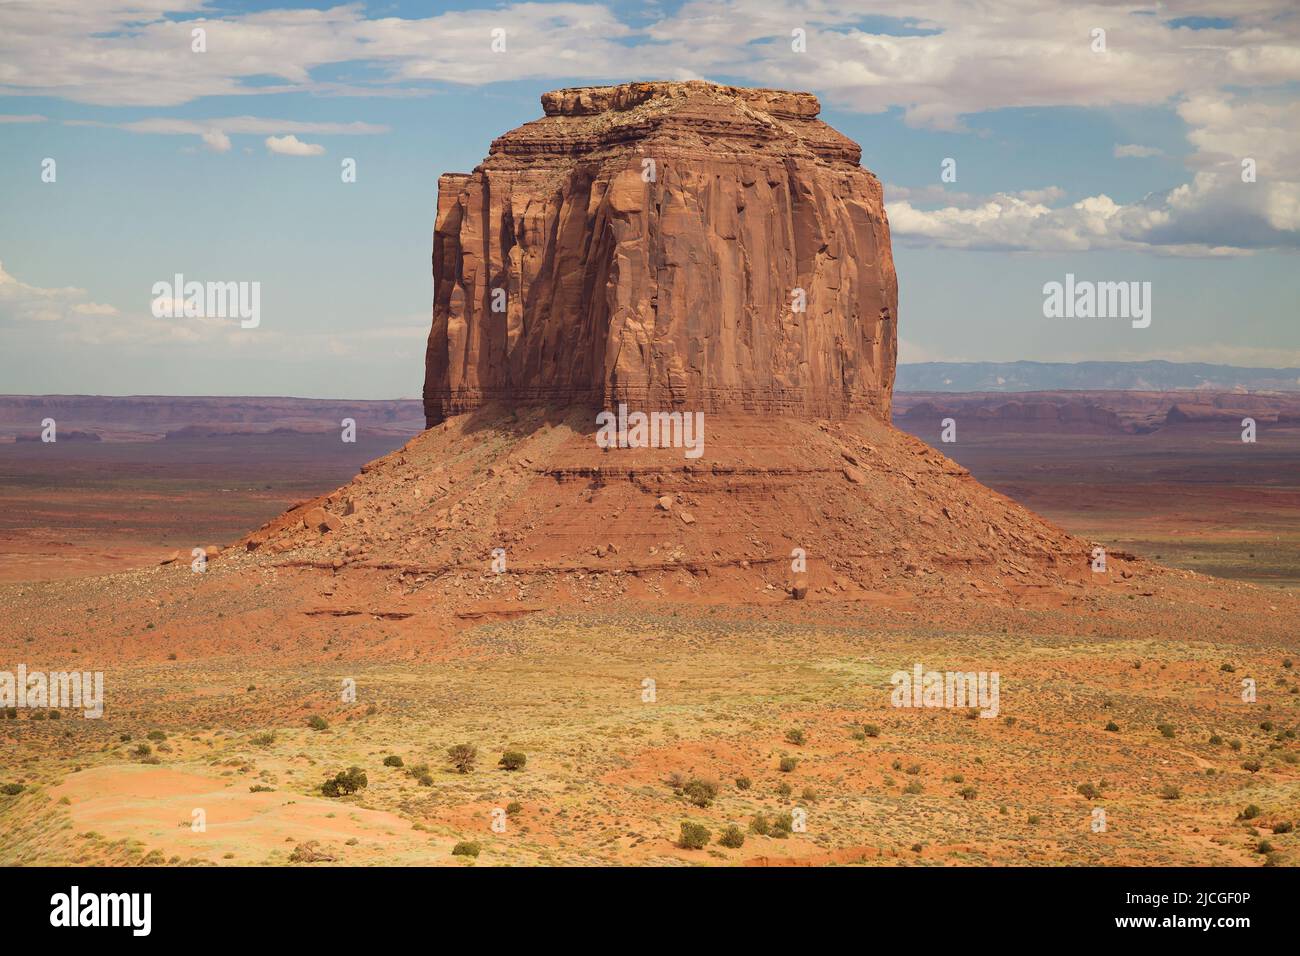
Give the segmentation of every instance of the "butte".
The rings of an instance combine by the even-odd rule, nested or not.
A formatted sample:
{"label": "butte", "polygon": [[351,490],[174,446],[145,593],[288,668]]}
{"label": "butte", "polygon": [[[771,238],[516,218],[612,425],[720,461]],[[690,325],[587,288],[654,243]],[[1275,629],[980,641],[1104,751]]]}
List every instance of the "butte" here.
{"label": "butte", "polygon": [[[945,602],[1070,605],[1097,587],[1141,588],[1164,569],[1112,552],[1103,571],[1093,570],[1093,547],[974,480],[964,467],[890,425],[897,338],[897,282],[881,185],[860,163],[860,146],[818,119],[819,103],[812,94],[687,82],[652,82],[554,91],[541,97],[545,116],[499,137],[474,172],[440,176],[432,260],[434,297],[423,393],[428,429],[338,490],[297,507],[241,541],[233,561],[330,570],[346,579],[386,581],[417,605],[470,621],[579,603],[669,599],[721,603],[835,599],[898,604],[926,596]],[[633,411],[704,413],[704,454],[688,459],[680,448],[600,448],[596,415],[621,405]]]}

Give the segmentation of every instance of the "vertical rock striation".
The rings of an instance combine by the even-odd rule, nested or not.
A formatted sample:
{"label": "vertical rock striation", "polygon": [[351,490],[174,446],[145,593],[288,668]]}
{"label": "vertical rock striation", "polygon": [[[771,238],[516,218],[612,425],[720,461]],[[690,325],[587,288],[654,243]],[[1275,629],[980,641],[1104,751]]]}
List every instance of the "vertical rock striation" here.
{"label": "vertical rock striation", "polygon": [[895,365],[897,286],[880,182],[859,164],[859,146],[818,119],[819,103],[811,94],[726,87],[702,82],[656,82],[554,91],[541,97],[546,116],[499,137],[474,173],[440,177],[433,257],[435,300],[426,357],[425,414],[430,425],[488,402],[609,407],[621,401],[636,407],[838,418],[866,411],[888,422]]}

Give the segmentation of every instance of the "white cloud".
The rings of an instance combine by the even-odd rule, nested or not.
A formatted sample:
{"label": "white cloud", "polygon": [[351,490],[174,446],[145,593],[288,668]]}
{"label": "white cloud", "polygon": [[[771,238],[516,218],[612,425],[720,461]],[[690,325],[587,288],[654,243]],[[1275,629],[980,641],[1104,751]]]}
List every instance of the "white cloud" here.
{"label": "white cloud", "polygon": [[306,143],[298,140],[296,136],[290,134],[282,137],[271,136],[266,138],[265,144],[269,152],[283,155],[302,156],[310,156],[321,155],[325,153],[325,149],[322,145]]}
{"label": "white cloud", "polygon": [[39,114],[0,114],[0,124],[33,123],[47,122],[48,118]]}
{"label": "white cloud", "polygon": [[1148,158],[1163,155],[1163,149],[1137,144],[1115,144],[1112,155],[1116,158]]}
{"label": "white cloud", "polygon": [[[1171,0],[1156,7],[1067,0],[933,0],[919,19],[913,2],[872,0],[856,4],[810,0],[795,6],[776,0],[691,0],[647,24],[624,19],[604,3],[514,3],[497,8],[450,11],[422,19],[367,18],[360,2],[323,10],[291,9],[221,14],[197,0],[98,0],[89,13],[83,0],[23,0],[0,4],[0,92],[55,96],[104,105],[177,105],[204,96],[255,95],[299,91],[355,95],[412,93],[410,83],[484,83],[546,77],[610,80],[632,77],[729,78],[766,85],[816,89],[834,104],[872,113],[901,106],[909,124],[960,130],[964,116],[1003,107],[1162,105],[1174,97],[1300,81],[1300,18],[1293,16],[1293,0],[1251,0],[1234,4],[1232,26],[1208,31],[1171,28],[1171,19],[1204,11],[1200,0]],[[166,20],[165,11],[207,13],[208,53],[190,53],[190,30],[196,21]],[[364,65],[371,80],[347,83],[314,79],[320,66]],[[1092,52],[1090,30],[1099,25],[1108,30],[1107,53]],[[807,53],[792,52],[789,37],[794,26],[807,30]],[[492,53],[490,30],[506,29],[507,52]]]}
{"label": "white cloud", "polygon": [[201,134],[201,138],[208,149],[215,152],[222,153],[230,151],[232,145],[228,135],[218,129],[210,129]]}
{"label": "white cloud", "polygon": [[23,283],[8,273],[0,261],[0,323],[55,322],[75,316],[110,316],[118,314],[114,307],[91,302],[85,290],[73,287],[43,288]]}

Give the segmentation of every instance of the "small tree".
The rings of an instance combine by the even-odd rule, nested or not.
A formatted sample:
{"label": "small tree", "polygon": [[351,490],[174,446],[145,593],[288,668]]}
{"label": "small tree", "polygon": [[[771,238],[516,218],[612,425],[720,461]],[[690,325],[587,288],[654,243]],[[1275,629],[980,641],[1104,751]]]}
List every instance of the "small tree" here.
{"label": "small tree", "polygon": [[447,748],[448,757],[453,767],[458,773],[467,774],[472,771],[477,758],[477,748],[470,744],[464,743]]}
{"label": "small tree", "polygon": [[508,771],[512,771],[522,769],[526,764],[527,758],[524,753],[517,751],[507,751],[502,754],[498,764],[502,768]]}
{"label": "small tree", "polygon": [[745,838],[744,834],[738,827],[733,824],[728,826],[719,837],[718,841],[719,845],[729,848],[739,848],[743,846]]}
{"label": "small tree", "polygon": [[710,832],[704,825],[686,821],[682,821],[678,846],[684,849],[691,849],[696,850],[701,849],[708,844],[711,836]]}

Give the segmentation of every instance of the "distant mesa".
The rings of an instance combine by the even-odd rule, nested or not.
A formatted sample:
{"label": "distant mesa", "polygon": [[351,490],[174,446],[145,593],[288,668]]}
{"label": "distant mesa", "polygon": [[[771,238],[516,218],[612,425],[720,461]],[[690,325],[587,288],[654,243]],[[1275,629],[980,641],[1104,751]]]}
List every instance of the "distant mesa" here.
{"label": "distant mesa", "polygon": [[636,83],[555,91],[542,95],[543,116],[499,137],[474,172],[440,177],[433,257],[435,297],[426,357],[425,413],[428,426],[486,404],[612,407],[621,402],[642,408],[841,418],[864,411],[888,421],[896,355],[897,285],[880,182],[860,165],[860,146],[816,118],[821,106],[813,94],[731,87],[696,81]]}

